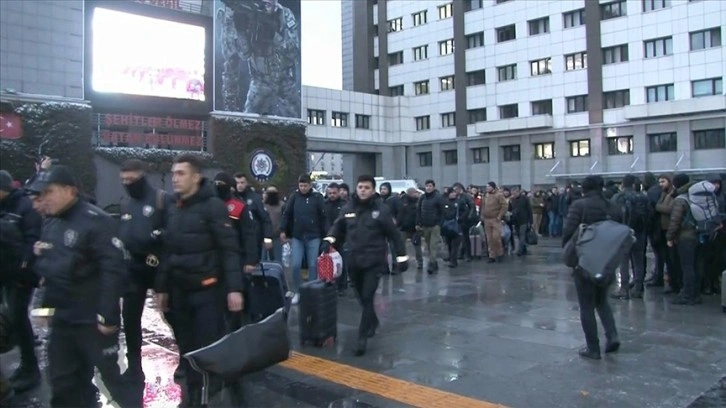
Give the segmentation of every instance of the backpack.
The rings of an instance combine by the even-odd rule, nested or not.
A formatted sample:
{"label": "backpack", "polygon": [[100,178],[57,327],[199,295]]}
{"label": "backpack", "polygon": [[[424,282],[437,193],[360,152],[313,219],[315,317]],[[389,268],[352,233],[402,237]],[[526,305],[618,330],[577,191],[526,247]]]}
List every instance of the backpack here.
{"label": "backpack", "polygon": [[718,201],[715,192],[716,186],[708,181],[701,181],[691,186],[688,190],[687,194],[682,194],[677,197],[686,201],[689,205],[689,211],[684,221],[694,227],[698,233],[705,234],[714,234],[723,221],[719,211]]}
{"label": "backpack", "polygon": [[620,204],[622,217],[622,223],[633,229],[636,233],[641,233],[647,229],[650,218],[649,203],[646,197],[633,191],[626,191],[619,197],[618,202]]}

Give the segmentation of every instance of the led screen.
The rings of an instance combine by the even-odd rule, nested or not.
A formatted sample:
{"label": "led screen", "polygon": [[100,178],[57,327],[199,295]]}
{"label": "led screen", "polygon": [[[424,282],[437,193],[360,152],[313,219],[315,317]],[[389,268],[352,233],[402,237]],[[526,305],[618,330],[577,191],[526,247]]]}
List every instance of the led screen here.
{"label": "led screen", "polygon": [[197,100],[203,101],[205,97],[204,89],[205,35],[204,27],[148,17],[104,8],[95,8],[92,20],[92,75],[91,82],[93,91],[103,93],[114,93]]}

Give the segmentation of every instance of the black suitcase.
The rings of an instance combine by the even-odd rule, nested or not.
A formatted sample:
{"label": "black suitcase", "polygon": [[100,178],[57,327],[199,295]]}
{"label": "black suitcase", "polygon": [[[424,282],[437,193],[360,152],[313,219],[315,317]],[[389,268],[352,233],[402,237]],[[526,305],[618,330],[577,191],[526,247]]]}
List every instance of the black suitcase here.
{"label": "black suitcase", "polygon": [[258,322],[271,315],[280,308],[284,308],[286,317],[290,307],[290,299],[286,297],[287,291],[287,287],[283,268],[280,263],[270,262],[262,262],[258,266],[256,271],[249,275],[244,275],[247,281],[246,286],[246,312],[249,316],[252,322]]}
{"label": "black suitcase", "polygon": [[318,347],[331,344],[335,342],[337,338],[337,287],[333,284],[317,280],[301,284],[299,291],[299,312],[300,338],[301,346],[309,342]]}

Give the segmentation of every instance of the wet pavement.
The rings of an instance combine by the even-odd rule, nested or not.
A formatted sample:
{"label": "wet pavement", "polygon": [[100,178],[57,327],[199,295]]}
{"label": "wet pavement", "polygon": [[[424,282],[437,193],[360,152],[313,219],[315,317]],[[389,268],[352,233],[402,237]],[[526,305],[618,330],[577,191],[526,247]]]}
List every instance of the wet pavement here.
{"label": "wet pavement", "polygon": [[[503,264],[490,265],[480,261],[462,263],[455,269],[443,268],[436,276],[412,269],[402,275],[382,277],[376,306],[382,325],[364,357],[352,357],[351,350],[356,338],[360,311],[353,296],[339,299],[338,344],[327,348],[300,347],[297,340],[297,314],[294,306],[290,318],[293,346],[299,352],[459,395],[514,407],[681,407],[706,408],[726,406],[726,319],[717,296],[704,297],[704,304],[697,306],[673,306],[658,289],[648,289],[644,300],[611,301],[623,346],[618,354],[605,356],[601,361],[582,360],[576,353],[584,342],[571,274],[560,263],[558,241],[542,239],[529,256],[508,258]],[[357,390],[324,380],[307,373],[278,366],[246,378],[245,393],[249,407],[398,407],[407,405],[375,395],[375,389]],[[177,361],[169,331],[154,310],[145,312],[144,370],[147,376],[145,407],[171,407],[179,400],[179,390],[171,377]],[[15,406],[45,406],[48,391],[45,386],[17,398]],[[3,372],[7,373],[17,361],[17,353],[2,355]]]}

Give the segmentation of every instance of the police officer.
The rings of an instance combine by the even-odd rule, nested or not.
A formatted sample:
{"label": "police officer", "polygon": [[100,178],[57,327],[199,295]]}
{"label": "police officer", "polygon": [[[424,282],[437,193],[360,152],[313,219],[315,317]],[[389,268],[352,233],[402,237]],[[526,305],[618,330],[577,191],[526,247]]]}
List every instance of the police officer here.
{"label": "police officer", "polygon": [[241,264],[245,271],[249,273],[253,272],[260,260],[259,244],[257,237],[259,236],[257,220],[251,207],[245,202],[232,195],[235,190],[235,182],[232,176],[224,172],[220,172],[215,176],[214,181],[216,191],[219,198],[224,201],[227,208],[229,217],[239,238],[241,253],[240,251]]}
{"label": "police officer", "polygon": [[[153,288],[155,276],[159,265],[162,248],[159,232],[164,228],[164,214],[171,203],[170,196],[163,191],[152,187],[145,176],[145,164],[138,160],[129,160],[121,164],[120,179],[128,195],[127,199],[122,201],[119,236],[131,256],[129,263],[129,284],[123,298],[123,324],[126,341],[128,368],[124,375],[129,379],[143,383],[145,379],[141,364],[141,352],[142,338],[141,321],[148,289]],[[167,315],[167,321],[172,320]]]}
{"label": "police officer", "polygon": [[254,192],[249,186],[247,176],[243,173],[237,172],[234,176],[236,191],[236,197],[248,206],[257,223],[258,238],[257,242],[258,246],[257,252],[261,254],[263,248],[268,251],[273,248],[272,222],[259,195]]}
{"label": "police officer", "polygon": [[402,237],[397,228],[389,208],[375,197],[375,179],[371,176],[363,175],[358,178],[355,195],[351,197],[350,203],[344,208],[321,245],[321,252],[327,252],[331,245],[344,242],[350,252],[349,261],[351,278],[362,307],[362,314],[359,329],[359,337],[354,353],[357,357],[366,354],[367,339],[374,336],[379,323],[374,307],[374,299],[379,281],[379,274],[386,262],[387,240],[393,243],[399,271],[403,272],[408,269],[408,258]]}
{"label": "police officer", "polygon": [[[216,195],[213,184],[202,176],[200,159],[192,155],[181,155],[174,160],[172,181],[178,204],[169,208],[163,237],[165,248],[165,257],[162,261],[156,282],[157,303],[161,309],[173,311],[177,345],[182,354],[204,347],[220,339],[225,333],[225,308],[234,313],[240,312],[243,307],[241,262],[239,241],[224,203]],[[186,387],[182,399],[182,406],[198,406],[201,402],[203,381],[201,375],[190,368],[187,360],[182,360],[186,375]]]}
{"label": "police officer", "polygon": [[[3,169],[0,173],[0,216],[11,221],[21,234],[20,240],[7,244],[13,248],[2,246],[3,251],[0,280],[0,285],[4,286],[7,293],[12,292],[10,298],[13,302],[12,307],[14,326],[20,348],[21,364],[9,379],[15,392],[22,392],[40,384],[41,377],[35,352],[35,344],[33,331],[27,312],[34,288],[39,282],[32,268],[34,260],[33,246],[40,236],[42,220],[39,214],[33,209],[31,201],[26,197],[23,190],[14,188],[12,184],[12,176]],[[7,254],[13,259],[6,259]]]}
{"label": "police officer", "polygon": [[98,368],[111,395],[121,406],[129,406],[119,368],[115,360],[103,357],[118,354],[118,339],[116,335],[120,321],[119,301],[126,281],[125,257],[127,253],[121,240],[114,235],[114,221],[108,214],[80,198],[75,178],[66,166],[57,165],[38,175],[28,189],[40,194],[46,218],[40,239],[34,246],[34,252],[37,257],[35,270],[40,274],[46,288],[44,302],[54,310],[48,349],[52,407],[82,407],[95,406],[95,389],[91,381],[94,375],[94,365]]}

